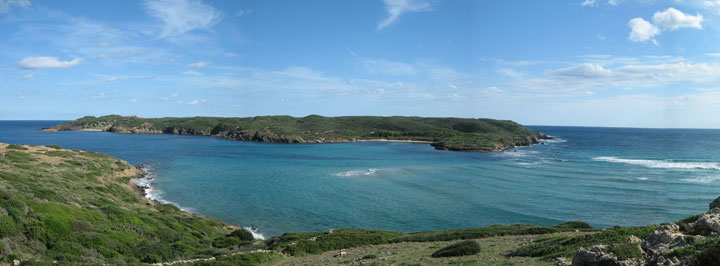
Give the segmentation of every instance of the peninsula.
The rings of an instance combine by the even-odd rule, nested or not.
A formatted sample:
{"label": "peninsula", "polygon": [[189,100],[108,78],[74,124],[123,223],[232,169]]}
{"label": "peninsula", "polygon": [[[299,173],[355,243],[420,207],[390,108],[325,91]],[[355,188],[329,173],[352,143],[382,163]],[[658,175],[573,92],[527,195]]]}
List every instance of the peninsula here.
{"label": "peninsula", "polygon": [[64,131],[103,131],[121,133],[199,135],[219,137],[234,140],[282,143],[333,143],[342,142],[375,141],[413,142],[428,143],[439,150],[488,152],[505,150],[520,146],[526,146],[539,143],[540,139],[550,139],[547,135],[530,130],[515,122],[504,120],[460,118],[430,118],[395,116],[389,117],[363,116],[328,117],[313,115],[299,118],[288,116],[263,116],[235,118],[201,117],[177,118],[142,118],[135,116],[108,115],[100,117],[88,116],[42,130],[51,132]]}

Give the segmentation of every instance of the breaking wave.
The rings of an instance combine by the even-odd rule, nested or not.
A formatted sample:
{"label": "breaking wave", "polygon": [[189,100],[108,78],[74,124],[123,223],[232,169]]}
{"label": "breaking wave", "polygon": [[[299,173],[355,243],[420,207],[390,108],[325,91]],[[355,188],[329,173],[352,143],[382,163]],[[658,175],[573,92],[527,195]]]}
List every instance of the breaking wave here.
{"label": "breaking wave", "polygon": [[372,168],[367,170],[361,171],[363,170],[357,171],[348,171],[335,174],[336,176],[345,177],[361,176],[374,175],[377,171],[379,169],[377,169]]}
{"label": "breaking wave", "polygon": [[642,166],[650,168],[671,169],[692,169],[715,170],[720,170],[720,164],[713,162],[676,162],[665,160],[656,160],[634,159],[625,159],[614,157],[596,157],[592,160],[598,161],[615,163],[619,163]]}

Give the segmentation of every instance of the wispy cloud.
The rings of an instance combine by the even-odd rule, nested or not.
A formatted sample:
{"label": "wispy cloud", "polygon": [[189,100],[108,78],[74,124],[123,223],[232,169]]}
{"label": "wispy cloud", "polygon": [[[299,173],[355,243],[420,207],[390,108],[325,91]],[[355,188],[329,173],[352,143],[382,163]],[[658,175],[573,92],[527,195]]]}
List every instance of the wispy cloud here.
{"label": "wispy cloud", "polygon": [[76,58],[70,61],[61,61],[55,57],[27,57],[18,62],[17,66],[24,69],[36,69],[59,68],[64,68],[73,67],[78,65],[83,61],[79,58]]}
{"label": "wispy cloud", "polygon": [[113,82],[118,81],[121,79],[116,76],[111,76],[113,77],[109,77],[106,81],[107,82]]}
{"label": "wispy cloud", "polygon": [[213,63],[212,62],[206,61],[203,61],[199,62],[195,62],[188,65],[187,67],[192,68],[203,68],[208,66]]}
{"label": "wispy cloud", "polygon": [[213,26],[221,20],[223,15],[212,7],[197,0],[147,0],[144,5],[148,14],[161,20],[163,24],[158,38],[181,35],[189,31],[200,29],[207,29]]}
{"label": "wispy cloud", "polygon": [[631,29],[629,40],[635,42],[642,42],[650,40],[657,45],[657,42],[654,37],[664,31],[673,31],[682,28],[689,28],[702,29],[703,16],[700,14],[692,15],[686,14],[672,7],[662,11],[655,12],[652,18],[652,23],[640,17],[631,19],[628,23],[628,25]]}
{"label": "wispy cloud", "polygon": [[400,16],[406,13],[413,12],[421,12],[430,11],[430,4],[423,0],[383,0],[388,16],[377,25],[377,30],[381,30],[395,22]]}
{"label": "wispy cloud", "polygon": [[23,76],[22,79],[25,80],[33,80],[36,78],[32,75],[34,74],[27,74]]}
{"label": "wispy cloud", "polygon": [[110,97],[106,94],[107,93],[102,92],[96,95],[92,95],[91,98],[94,99],[105,99]]}
{"label": "wispy cloud", "polygon": [[14,7],[26,7],[31,5],[31,2],[28,0],[0,0],[0,13],[4,13],[8,12]]}

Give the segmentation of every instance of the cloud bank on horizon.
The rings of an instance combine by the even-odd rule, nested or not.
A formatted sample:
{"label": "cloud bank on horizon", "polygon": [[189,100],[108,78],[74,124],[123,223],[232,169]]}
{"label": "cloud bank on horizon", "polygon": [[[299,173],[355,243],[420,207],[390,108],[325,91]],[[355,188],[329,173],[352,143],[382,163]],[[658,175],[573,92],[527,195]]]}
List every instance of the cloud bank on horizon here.
{"label": "cloud bank on horizon", "polygon": [[120,114],[150,117],[179,116],[330,115],[402,115],[508,118],[525,124],[606,126],[720,128],[720,117],[714,116],[720,104],[720,17],[720,0],[658,1],[624,0],[530,1],[507,1],[495,2],[468,0],[287,1],[153,0],[102,2],[66,2],[35,0],[0,0],[0,119],[72,119],[86,115]]}

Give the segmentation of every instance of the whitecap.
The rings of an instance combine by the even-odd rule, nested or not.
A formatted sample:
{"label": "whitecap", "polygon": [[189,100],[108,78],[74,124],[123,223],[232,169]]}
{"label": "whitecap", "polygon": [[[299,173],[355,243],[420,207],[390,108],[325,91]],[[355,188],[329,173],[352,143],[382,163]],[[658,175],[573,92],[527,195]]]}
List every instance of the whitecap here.
{"label": "whitecap", "polygon": [[710,183],[715,181],[720,180],[720,176],[704,176],[700,177],[690,178],[685,178],[681,179],[681,181],[689,183],[696,183],[705,184]]}
{"label": "whitecap", "polygon": [[720,170],[720,164],[712,162],[675,162],[667,160],[657,160],[635,159],[625,159],[614,157],[596,157],[592,160],[614,163],[619,163],[642,166],[650,168],[673,169],[692,169],[715,170]]}
{"label": "whitecap", "polygon": [[377,171],[379,169],[370,168],[370,169],[362,171],[363,170],[349,171],[343,172],[335,174],[336,176],[345,177],[361,176],[370,175],[374,175]]}
{"label": "whitecap", "polygon": [[255,227],[243,227],[243,228],[251,233],[255,239],[265,240],[265,238],[263,234],[259,233],[259,229]]}

